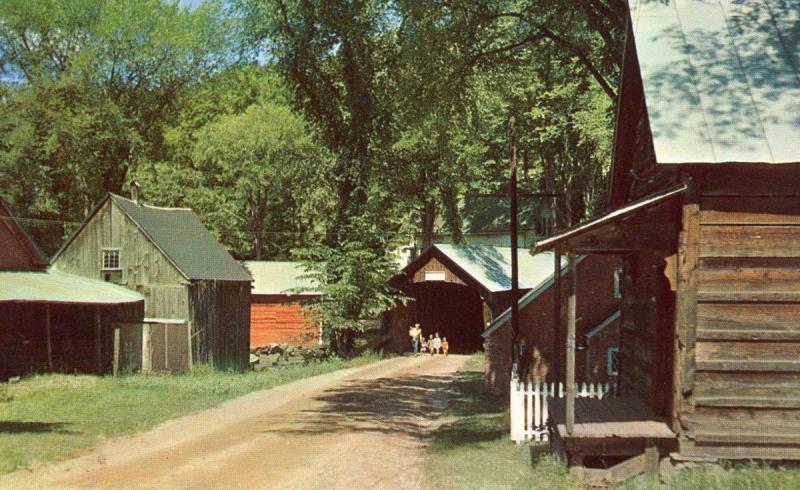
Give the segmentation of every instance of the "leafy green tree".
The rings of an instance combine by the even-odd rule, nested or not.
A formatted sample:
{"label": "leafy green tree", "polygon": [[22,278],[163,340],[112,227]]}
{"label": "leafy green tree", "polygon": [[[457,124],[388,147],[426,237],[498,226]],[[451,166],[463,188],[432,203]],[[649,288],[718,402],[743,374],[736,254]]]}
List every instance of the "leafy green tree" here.
{"label": "leafy green tree", "polygon": [[157,160],[164,153],[163,128],[174,117],[178,95],[226,62],[227,35],[220,5],[211,1],[192,11],[181,7],[176,2],[109,0],[9,0],[0,2],[0,70],[17,83],[6,92],[0,132],[0,185],[11,189],[22,214],[79,221],[105,191],[120,192],[130,169],[143,160]]}

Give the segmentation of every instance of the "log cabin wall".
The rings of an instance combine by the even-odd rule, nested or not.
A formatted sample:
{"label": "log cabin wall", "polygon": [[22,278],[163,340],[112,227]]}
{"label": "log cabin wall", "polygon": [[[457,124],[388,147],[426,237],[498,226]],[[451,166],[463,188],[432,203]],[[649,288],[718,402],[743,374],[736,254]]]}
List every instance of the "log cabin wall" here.
{"label": "log cabin wall", "polygon": [[723,171],[707,178],[699,200],[697,223],[696,309],[693,313],[696,329],[682,332],[681,344],[689,346],[681,365],[682,390],[679,420],[682,433],[681,452],[690,455],[743,458],[800,459],[800,207],[797,194],[797,171],[778,168],[745,178]]}

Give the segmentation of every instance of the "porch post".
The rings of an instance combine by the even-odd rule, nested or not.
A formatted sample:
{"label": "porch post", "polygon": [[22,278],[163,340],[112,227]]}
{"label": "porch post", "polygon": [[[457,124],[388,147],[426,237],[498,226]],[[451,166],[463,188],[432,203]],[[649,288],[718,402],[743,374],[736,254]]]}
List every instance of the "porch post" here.
{"label": "porch post", "polygon": [[569,275],[568,292],[569,292],[568,301],[566,347],[566,399],[565,408],[566,412],[565,417],[567,434],[572,434],[574,425],[575,389],[575,347],[576,325],[576,290],[577,288],[575,256],[573,251],[569,251],[567,255]]}
{"label": "porch post", "polygon": [[552,355],[553,379],[557,382],[561,382],[563,378],[561,349],[562,345],[562,338],[561,307],[561,265],[562,255],[558,250],[554,250],[554,287],[553,291],[554,295],[553,314],[553,340],[552,347],[553,351]]}
{"label": "porch post", "polygon": [[51,307],[48,302],[46,305],[46,335],[47,349],[48,365],[50,370],[53,370],[52,342],[51,329]]}
{"label": "porch post", "polygon": [[95,311],[95,336],[96,358],[96,366],[98,374],[102,374],[102,360],[101,337],[102,330],[101,323],[101,317],[100,306],[96,304]]}

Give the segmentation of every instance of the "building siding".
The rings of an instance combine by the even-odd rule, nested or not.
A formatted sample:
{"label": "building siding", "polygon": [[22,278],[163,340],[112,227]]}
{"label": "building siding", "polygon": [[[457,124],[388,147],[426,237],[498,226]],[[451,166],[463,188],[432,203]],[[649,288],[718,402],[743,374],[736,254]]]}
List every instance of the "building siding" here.
{"label": "building siding", "polygon": [[303,303],[312,299],[307,296],[277,295],[253,295],[251,301],[251,313],[250,344],[251,348],[264,346],[273,343],[310,347],[319,344],[319,328],[310,315],[304,311]]}

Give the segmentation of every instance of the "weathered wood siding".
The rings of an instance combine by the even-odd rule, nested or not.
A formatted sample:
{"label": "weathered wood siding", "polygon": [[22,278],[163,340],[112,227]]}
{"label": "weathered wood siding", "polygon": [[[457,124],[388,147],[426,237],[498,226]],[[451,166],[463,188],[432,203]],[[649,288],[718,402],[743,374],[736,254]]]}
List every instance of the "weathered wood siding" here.
{"label": "weathered wood siding", "polygon": [[447,267],[435,257],[433,257],[413,274],[413,282],[426,282],[425,276],[427,272],[443,272],[445,277],[444,282],[446,282],[465,285],[465,282],[455,273]]}
{"label": "weathered wood siding", "polygon": [[315,321],[304,309],[303,303],[312,299],[307,296],[275,295],[252,295],[251,306],[250,348],[268,345],[272,343],[285,343],[293,345],[313,346],[319,343],[319,328]]}
{"label": "weathered wood siding", "polygon": [[218,368],[242,370],[247,368],[249,361],[251,284],[247,282],[219,281],[193,281],[189,288],[190,319],[191,323],[193,362],[204,362]]}
{"label": "weathered wood siding", "polygon": [[188,319],[188,295],[186,287],[187,281],[168,259],[110,199],[103,206],[85,226],[74,240],[57,258],[53,268],[66,272],[96,279],[104,279],[102,268],[102,249],[107,248],[120,248],[121,284],[146,296],[145,316],[157,318]]}
{"label": "weathered wood siding", "polygon": [[[688,333],[695,346],[684,376],[684,393],[687,397],[679,417],[687,439],[680,450],[688,454],[708,454],[723,457],[785,458],[800,459],[800,209],[797,199],[778,196],[766,197],[707,196],[700,200],[697,281],[696,330]],[[708,194],[716,194],[714,187]]]}

